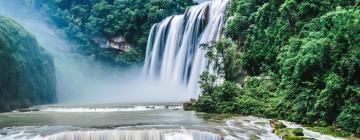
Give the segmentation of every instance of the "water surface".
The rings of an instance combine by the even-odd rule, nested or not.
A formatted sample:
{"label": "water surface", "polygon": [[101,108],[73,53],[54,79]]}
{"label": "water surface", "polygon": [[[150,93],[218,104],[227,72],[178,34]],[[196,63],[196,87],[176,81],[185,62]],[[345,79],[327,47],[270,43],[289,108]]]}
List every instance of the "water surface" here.
{"label": "water surface", "polygon": [[[272,133],[273,129],[270,126],[268,119],[246,116],[219,115],[200,113],[196,113],[192,111],[184,111],[179,103],[146,103],[138,104],[108,104],[86,105],[78,105],[74,104],[70,105],[50,105],[33,107],[27,110],[23,110],[0,114],[0,139],[3,140],[97,140],[254,140],[258,139],[269,140],[277,140],[281,138]],[[325,140],[332,140],[337,138],[322,135],[306,130],[304,135]],[[302,127],[291,123],[287,124],[292,127]],[[32,110],[32,112],[20,112]]]}

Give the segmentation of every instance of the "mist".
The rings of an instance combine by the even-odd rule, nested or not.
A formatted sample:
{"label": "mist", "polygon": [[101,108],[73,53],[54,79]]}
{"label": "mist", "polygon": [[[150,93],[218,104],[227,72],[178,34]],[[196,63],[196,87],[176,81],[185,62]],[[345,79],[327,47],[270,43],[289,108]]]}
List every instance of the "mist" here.
{"label": "mist", "polygon": [[75,45],[73,41],[60,37],[52,27],[39,12],[18,1],[8,0],[0,0],[0,14],[10,17],[20,24],[25,27],[25,29],[34,35],[42,47],[53,56],[56,70],[57,84],[57,97],[59,103],[111,103],[152,102],[175,102],[186,101],[194,96],[184,87],[173,85],[168,85],[168,83],[162,83],[156,80],[148,80],[142,73],[142,68],[141,64],[132,67],[125,71],[117,71],[112,66],[96,62],[86,57],[81,56],[78,54],[71,53],[71,47]]}

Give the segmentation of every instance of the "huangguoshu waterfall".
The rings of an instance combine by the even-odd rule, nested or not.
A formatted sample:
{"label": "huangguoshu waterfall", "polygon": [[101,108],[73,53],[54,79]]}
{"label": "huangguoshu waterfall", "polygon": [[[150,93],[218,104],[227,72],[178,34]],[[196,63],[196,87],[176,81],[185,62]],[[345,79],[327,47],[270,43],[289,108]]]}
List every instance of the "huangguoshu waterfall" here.
{"label": "huangguoshu waterfall", "polygon": [[189,91],[197,95],[199,92],[199,87],[198,83],[201,73],[206,70],[212,70],[205,55],[205,51],[199,45],[206,43],[210,43],[220,39],[225,16],[225,10],[230,0],[213,0],[191,7],[182,15],[177,15],[168,17],[159,23],[152,26],[148,40],[147,49],[144,67],[144,72],[150,79],[158,79],[164,82],[176,85],[182,85],[187,87]]}

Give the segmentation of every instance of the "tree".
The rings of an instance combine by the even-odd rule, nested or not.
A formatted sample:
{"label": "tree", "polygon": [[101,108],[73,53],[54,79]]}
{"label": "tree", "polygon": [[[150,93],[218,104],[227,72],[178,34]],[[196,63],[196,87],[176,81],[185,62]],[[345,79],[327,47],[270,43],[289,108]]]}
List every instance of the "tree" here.
{"label": "tree", "polygon": [[233,42],[228,39],[223,39],[222,41],[216,42],[212,44],[203,44],[202,47],[206,50],[206,54],[210,64],[214,64],[214,66],[217,72],[217,75],[224,79],[228,81],[234,82],[238,82],[241,80],[242,72],[242,66],[241,55],[238,50],[237,47],[234,42]]}

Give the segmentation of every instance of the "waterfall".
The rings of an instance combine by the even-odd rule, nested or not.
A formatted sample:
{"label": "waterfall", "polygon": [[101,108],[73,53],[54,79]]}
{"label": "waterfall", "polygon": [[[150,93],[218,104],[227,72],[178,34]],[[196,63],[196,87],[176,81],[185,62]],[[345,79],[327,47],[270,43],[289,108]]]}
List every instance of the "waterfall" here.
{"label": "waterfall", "polygon": [[40,135],[34,136],[27,135],[23,132],[9,136],[3,137],[2,138],[0,134],[0,139],[11,140],[23,139],[30,140],[224,140],[223,136],[213,133],[204,131],[189,129],[155,129],[133,130],[128,130],[115,129],[111,130],[103,130],[81,131],[83,130],[76,131],[72,131],[56,133],[51,135],[45,136]]}
{"label": "waterfall", "polygon": [[167,129],[161,130],[149,129],[147,130],[114,130],[92,131],[82,131],[64,132],[52,135],[45,138],[45,139],[50,140],[91,140],[105,140],[103,139],[110,140],[222,140],[222,136],[208,132],[201,131],[197,130],[177,130]]}
{"label": "waterfall", "polygon": [[195,96],[200,92],[198,83],[201,73],[207,70],[212,71],[212,67],[208,62],[204,50],[200,48],[201,44],[214,42],[220,39],[222,28],[224,23],[225,11],[230,0],[213,0],[191,7],[182,15],[171,16],[152,26],[148,40],[146,56],[143,71],[150,79],[157,79],[163,82],[173,85],[179,85],[186,86],[190,92],[196,94]]}

